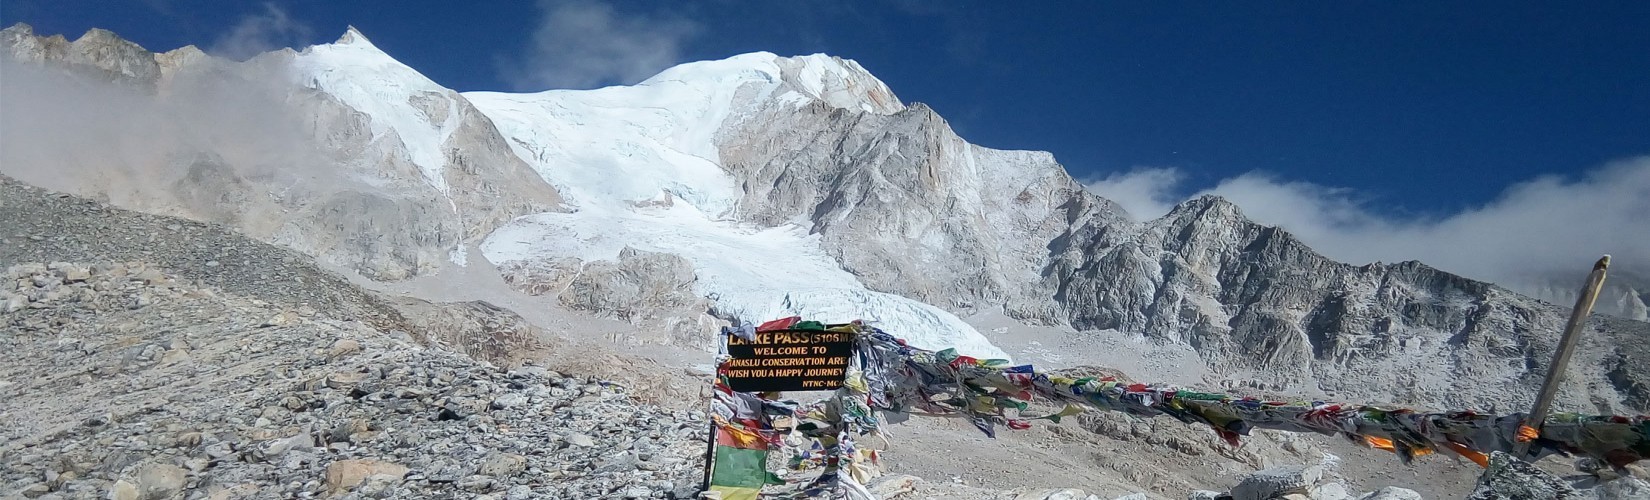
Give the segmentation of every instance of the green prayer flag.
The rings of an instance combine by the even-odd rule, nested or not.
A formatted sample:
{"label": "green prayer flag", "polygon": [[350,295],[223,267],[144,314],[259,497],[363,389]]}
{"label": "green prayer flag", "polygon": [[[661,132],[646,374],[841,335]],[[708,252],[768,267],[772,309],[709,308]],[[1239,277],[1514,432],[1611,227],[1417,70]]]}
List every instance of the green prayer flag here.
{"label": "green prayer flag", "polygon": [[736,448],[729,446],[717,446],[711,478],[712,489],[721,492],[723,500],[740,500],[757,498],[761,488],[770,481],[770,474],[766,471],[767,451]]}

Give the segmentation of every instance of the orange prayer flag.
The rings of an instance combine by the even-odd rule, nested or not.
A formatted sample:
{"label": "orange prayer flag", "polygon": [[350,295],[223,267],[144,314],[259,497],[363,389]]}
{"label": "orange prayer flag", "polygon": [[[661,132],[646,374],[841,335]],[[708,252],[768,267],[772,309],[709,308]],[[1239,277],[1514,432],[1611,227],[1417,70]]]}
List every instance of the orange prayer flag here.
{"label": "orange prayer flag", "polygon": [[1489,463],[1488,456],[1461,444],[1450,441],[1443,443],[1454,452],[1469,459],[1483,468],[1487,468]]}
{"label": "orange prayer flag", "polygon": [[1372,436],[1364,436],[1365,442],[1373,448],[1379,449],[1391,452],[1396,452],[1396,449],[1392,441],[1389,439]]}
{"label": "orange prayer flag", "polygon": [[1520,425],[1515,440],[1518,442],[1528,442],[1539,438],[1540,434],[1538,430],[1526,425]]}

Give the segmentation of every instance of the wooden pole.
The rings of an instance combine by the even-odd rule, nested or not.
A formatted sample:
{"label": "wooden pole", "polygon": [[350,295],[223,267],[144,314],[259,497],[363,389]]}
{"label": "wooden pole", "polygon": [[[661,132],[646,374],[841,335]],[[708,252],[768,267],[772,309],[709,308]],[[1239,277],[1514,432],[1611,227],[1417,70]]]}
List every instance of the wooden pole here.
{"label": "wooden pole", "polygon": [[[1566,368],[1581,330],[1593,307],[1605,277],[1610,261],[1610,255],[1605,255],[1595,263],[1586,283],[1582,289],[1550,364],[1544,383],[1531,411],[1526,417],[1524,425],[1540,429],[1544,422],[1552,402],[1563,379]],[[1531,442],[1521,442],[1516,444],[1515,453],[1521,459],[1526,459]]]}
{"label": "wooden pole", "polygon": [[709,433],[707,437],[707,449],[704,464],[704,472],[700,492],[701,497],[710,490],[711,477],[713,469],[718,429],[714,420],[716,400],[716,385],[718,373],[722,359],[727,353],[727,335],[726,331],[717,334],[718,353],[714,359],[710,377],[710,393],[707,399],[706,416]]}
{"label": "wooden pole", "polygon": [[[707,449],[704,462],[704,472],[700,490],[701,494],[710,490],[711,475],[713,468],[718,429],[713,418],[714,412],[709,410],[706,416],[708,423],[708,430]],[[712,394],[712,402],[709,406],[714,405],[714,394]]]}

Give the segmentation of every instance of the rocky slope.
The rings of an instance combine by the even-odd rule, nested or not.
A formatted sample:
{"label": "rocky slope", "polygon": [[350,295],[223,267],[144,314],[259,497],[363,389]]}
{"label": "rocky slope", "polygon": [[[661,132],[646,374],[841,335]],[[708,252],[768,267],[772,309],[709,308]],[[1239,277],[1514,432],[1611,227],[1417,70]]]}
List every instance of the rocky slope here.
{"label": "rocky slope", "polygon": [[[384,299],[316,266],[304,255],[256,242],[214,224],[129,212],[88,200],[32,188],[0,176],[0,268],[0,358],[0,415],[8,424],[0,449],[0,492],[32,498],[279,498],[348,492],[370,498],[490,493],[510,498],[625,496],[655,498],[691,495],[704,438],[703,414],[642,404],[628,395],[632,383],[560,374],[542,366],[547,348],[575,358],[580,351],[485,303],[433,304],[409,298]],[[540,366],[520,366],[523,359],[539,359]]]}
{"label": "rocky slope", "polygon": [[489,493],[510,498],[622,496],[628,498],[689,497],[695,485],[704,416],[638,405],[624,395],[625,388],[591,378],[573,378],[532,366],[509,372],[448,351],[425,348],[410,337],[388,335],[363,323],[334,320],[311,309],[296,314],[261,300],[215,290],[140,263],[55,263],[12,265],[4,295],[37,298],[1,315],[0,342],[4,343],[6,446],[0,452],[5,490],[29,497],[84,498],[286,498],[347,493],[373,498]]}

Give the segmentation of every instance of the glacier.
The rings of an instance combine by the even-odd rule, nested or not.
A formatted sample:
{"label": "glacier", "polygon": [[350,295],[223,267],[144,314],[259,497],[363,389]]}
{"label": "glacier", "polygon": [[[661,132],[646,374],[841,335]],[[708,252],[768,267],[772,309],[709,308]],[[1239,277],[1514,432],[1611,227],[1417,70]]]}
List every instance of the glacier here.
{"label": "glacier", "polygon": [[876,95],[892,96],[882,84],[853,79],[864,72],[856,64],[822,56],[782,58],[770,53],[751,53],[726,59],[678,65],[638,84],[581,91],[553,90],[529,94],[469,92],[461,94],[493,121],[515,152],[564,195],[571,213],[544,213],[520,218],[492,233],[479,248],[492,263],[570,257],[586,262],[615,260],[624,247],[677,255],[692,263],[696,277],[694,292],[715,302],[718,312],[750,322],[794,315],[830,322],[863,319],[922,348],[954,348],[971,356],[1008,359],[1008,355],[960,318],[940,308],[897,295],[870,290],[824,251],[818,237],[795,223],[761,228],[732,220],[745,193],[721,164],[714,135],[730,115],[741,112],[739,94],[752,101],[775,100],[800,106],[814,99],[858,112],[889,113],[903,109],[896,101],[863,99],[823,82],[836,79]]}

